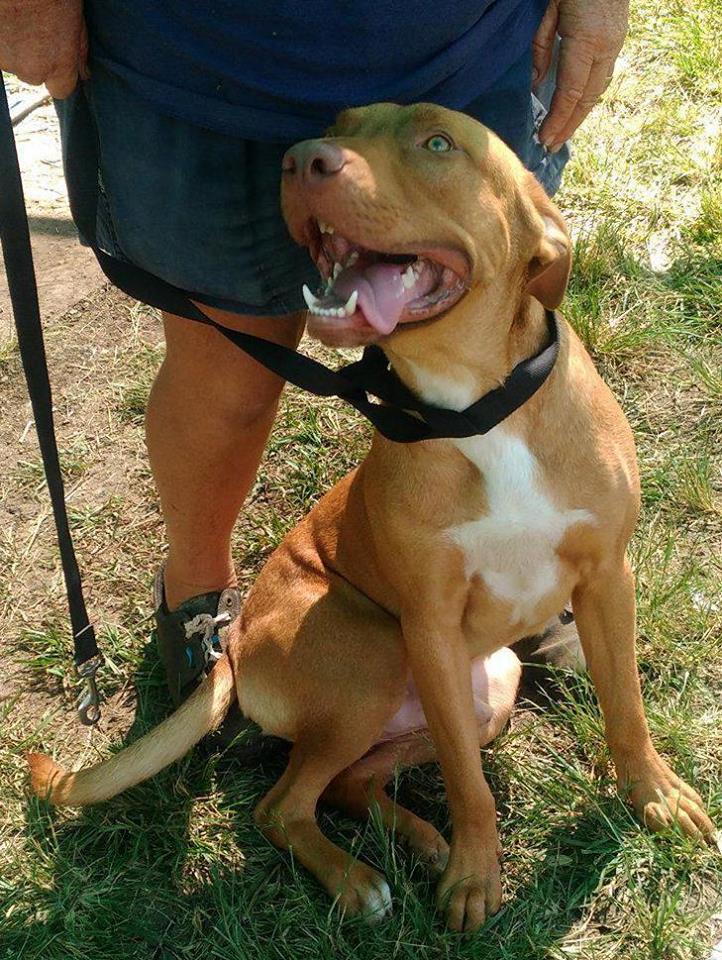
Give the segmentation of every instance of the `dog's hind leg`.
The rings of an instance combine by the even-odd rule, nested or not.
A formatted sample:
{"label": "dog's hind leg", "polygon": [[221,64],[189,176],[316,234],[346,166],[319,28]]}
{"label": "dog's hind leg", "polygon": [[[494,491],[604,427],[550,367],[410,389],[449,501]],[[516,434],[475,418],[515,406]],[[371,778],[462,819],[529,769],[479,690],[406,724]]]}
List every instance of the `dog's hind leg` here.
{"label": "dog's hind leg", "polygon": [[[333,780],[323,795],[323,802],[338,807],[359,818],[366,819],[376,806],[385,827],[395,831],[434,870],[443,871],[449,854],[448,845],[436,828],[390,798],[384,788],[394,775],[404,769],[437,760],[437,751],[426,728],[381,743]],[[510,649],[502,648],[482,663],[486,683],[485,719],[479,721],[479,744],[484,747],[497,736],[509,720],[519,682],[520,662]]]}
{"label": "dog's hind leg", "polygon": [[343,912],[364,914],[369,920],[380,920],[391,912],[391,896],[389,887],[384,877],[367,865],[356,860],[324,836],[316,821],[316,807],[321,793],[341,769],[358,758],[365,748],[342,737],[334,737],[329,729],[315,735],[308,732],[294,744],[286,771],[278,782],[259,804],[254,812],[254,819],[266,836],[278,847],[289,850],[295,859],[311,871],[337,902]]}
{"label": "dog's hind leg", "polygon": [[390,892],[385,880],[371,868],[356,861],[322,835],[315,818],[318,799],[331,781],[370,750],[403,700],[407,674],[403,642],[398,622],[341,578],[300,578],[291,562],[283,577],[284,592],[262,594],[257,611],[248,612],[249,633],[236,650],[238,674],[252,679],[252,689],[239,690],[239,702],[250,704],[249,714],[262,723],[265,715],[268,730],[275,721],[281,734],[294,743],[286,772],[255,810],[255,821],[274,844],[291,851],[295,859],[309,869],[345,911],[380,917],[390,910]]}
{"label": "dog's hind leg", "polygon": [[448,845],[436,828],[390,798],[384,788],[398,771],[435,760],[436,750],[426,731],[382,743],[334,779],[323,794],[322,801],[328,805],[341,809],[360,819],[366,819],[377,809],[383,825],[407,842],[411,849],[435,871],[442,872],[450,855]]}

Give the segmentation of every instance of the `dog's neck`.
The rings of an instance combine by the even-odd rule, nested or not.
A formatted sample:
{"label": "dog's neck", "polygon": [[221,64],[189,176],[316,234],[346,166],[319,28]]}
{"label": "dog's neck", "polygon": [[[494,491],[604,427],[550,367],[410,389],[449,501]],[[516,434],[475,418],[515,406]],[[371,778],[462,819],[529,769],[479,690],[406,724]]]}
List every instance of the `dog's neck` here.
{"label": "dog's neck", "polygon": [[518,362],[537,353],[548,339],[548,332],[544,309],[535,299],[525,296],[515,300],[508,295],[508,287],[500,284],[498,289],[488,289],[476,297],[471,293],[445,317],[438,321],[412,330],[401,332],[384,345],[384,350],[393,368],[402,381],[425,402],[450,409],[462,410],[502,383]]}

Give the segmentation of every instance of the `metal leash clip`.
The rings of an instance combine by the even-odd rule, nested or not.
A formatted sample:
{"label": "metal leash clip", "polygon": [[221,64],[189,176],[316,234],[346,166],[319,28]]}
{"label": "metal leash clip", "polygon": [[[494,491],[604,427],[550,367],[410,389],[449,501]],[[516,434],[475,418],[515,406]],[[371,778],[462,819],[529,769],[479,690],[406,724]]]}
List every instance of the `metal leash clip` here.
{"label": "metal leash clip", "polygon": [[100,704],[100,697],[95,676],[103,661],[102,655],[97,654],[77,666],[77,674],[83,680],[84,688],[77,703],[77,713],[82,724],[89,726],[95,725],[99,720],[101,715]]}

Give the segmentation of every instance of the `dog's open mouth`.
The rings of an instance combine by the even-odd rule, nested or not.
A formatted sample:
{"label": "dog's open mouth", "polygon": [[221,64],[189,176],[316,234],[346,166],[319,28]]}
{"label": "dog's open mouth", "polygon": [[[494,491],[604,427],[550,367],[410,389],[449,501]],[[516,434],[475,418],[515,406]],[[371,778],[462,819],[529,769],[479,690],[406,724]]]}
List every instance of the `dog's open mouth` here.
{"label": "dog's open mouth", "polygon": [[401,323],[426,320],[448,310],[465,293],[468,268],[465,257],[453,250],[424,246],[415,251],[392,253],[367,248],[353,242],[325,223],[315,221],[309,225],[311,236],[310,249],[322,278],[321,289],[315,294],[305,285],[303,292],[310,313],[316,317],[332,319],[361,329],[370,327],[380,335],[388,335]]}

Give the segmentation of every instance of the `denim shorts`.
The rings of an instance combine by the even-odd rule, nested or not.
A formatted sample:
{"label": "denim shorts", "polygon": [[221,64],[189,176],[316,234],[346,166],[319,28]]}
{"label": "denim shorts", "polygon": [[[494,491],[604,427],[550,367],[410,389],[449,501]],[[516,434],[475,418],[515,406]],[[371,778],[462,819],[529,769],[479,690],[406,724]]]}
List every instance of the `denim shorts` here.
{"label": "denim shorts", "polygon": [[[57,103],[71,205],[82,238],[90,216],[94,223],[93,236],[84,237],[115,258],[130,263],[188,293],[192,300],[242,314],[274,316],[303,309],[302,284],[316,285],[317,272],[307,253],[290,240],[280,210],[280,162],[290,143],[272,143],[238,139],[161,114],[100,65],[93,65],[91,79],[69,99]],[[487,125],[506,141],[551,195],[557,189],[568,154],[567,148],[551,156],[535,137],[553,88],[553,78],[536,97],[531,94],[531,54],[521,59],[487,93],[470,103],[464,111]],[[96,144],[93,158],[73,141],[78,138],[77,98],[85,98],[85,114],[93,119]],[[84,209],[84,192],[76,184],[97,179],[97,198],[91,209]],[[80,169],[92,163],[98,170]]]}

